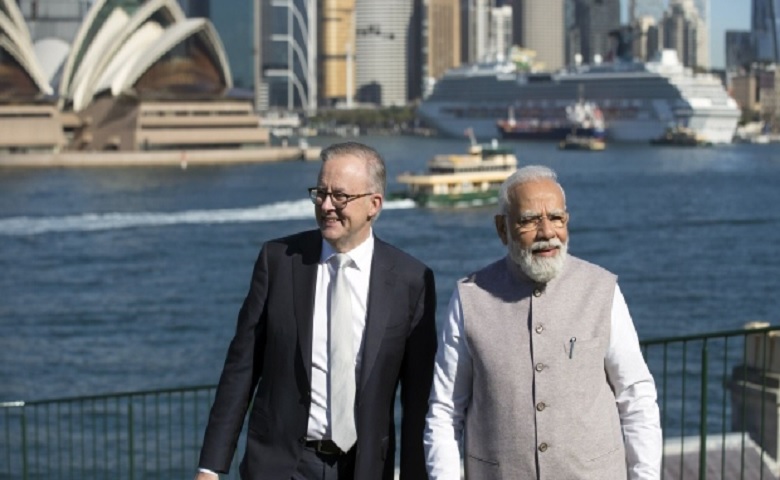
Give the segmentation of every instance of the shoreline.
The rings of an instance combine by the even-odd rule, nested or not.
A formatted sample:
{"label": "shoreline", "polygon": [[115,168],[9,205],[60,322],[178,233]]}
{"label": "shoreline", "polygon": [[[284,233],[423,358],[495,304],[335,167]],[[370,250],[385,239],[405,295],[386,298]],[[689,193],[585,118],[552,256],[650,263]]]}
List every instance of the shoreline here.
{"label": "shoreline", "polygon": [[218,165],[266,163],[289,161],[314,161],[319,159],[320,147],[286,147],[273,146],[248,149],[220,149],[141,151],[86,151],[0,153],[0,168],[105,167],[152,166],[175,166],[183,169],[193,165]]}

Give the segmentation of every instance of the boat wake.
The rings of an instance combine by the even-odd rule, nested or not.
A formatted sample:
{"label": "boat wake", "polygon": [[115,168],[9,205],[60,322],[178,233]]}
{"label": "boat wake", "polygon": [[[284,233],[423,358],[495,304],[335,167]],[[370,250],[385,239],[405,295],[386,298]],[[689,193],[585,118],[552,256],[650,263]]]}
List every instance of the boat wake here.
{"label": "boat wake", "polygon": [[[110,230],[128,228],[168,226],[187,224],[208,224],[245,223],[311,219],[313,215],[313,206],[309,200],[296,200],[298,201],[280,202],[249,208],[203,210],[191,210],[176,212],[127,212],[95,213],[50,217],[20,217],[0,218],[0,236],[25,236],[59,232],[84,232]],[[415,208],[412,200],[394,200],[385,202],[383,210]]]}

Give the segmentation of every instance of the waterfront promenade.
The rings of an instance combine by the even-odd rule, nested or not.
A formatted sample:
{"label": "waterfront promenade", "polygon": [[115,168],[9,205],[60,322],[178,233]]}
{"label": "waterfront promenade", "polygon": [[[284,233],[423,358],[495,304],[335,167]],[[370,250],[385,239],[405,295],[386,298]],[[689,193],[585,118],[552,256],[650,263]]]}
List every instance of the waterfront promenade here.
{"label": "waterfront promenade", "polygon": [[83,151],[16,153],[0,153],[0,168],[7,167],[36,168],[65,167],[117,167],[140,166],[177,166],[183,168],[194,165],[209,165],[280,162],[284,161],[315,160],[319,158],[320,147],[278,146],[243,149],[208,149],[186,150],[136,151]]}

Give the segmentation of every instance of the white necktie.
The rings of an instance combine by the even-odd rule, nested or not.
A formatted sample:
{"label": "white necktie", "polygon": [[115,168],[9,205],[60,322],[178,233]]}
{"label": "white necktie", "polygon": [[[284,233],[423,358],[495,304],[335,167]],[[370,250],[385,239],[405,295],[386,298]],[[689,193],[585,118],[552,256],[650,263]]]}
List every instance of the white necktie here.
{"label": "white necktie", "polygon": [[329,371],[331,388],[330,400],[332,428],[331,440],[343,451],[348,451],[356,441],[356,433],[354,409],[355,397],[355,366],[353,322],[351,307],[351,299],[345,273],[345,269],[351,260],[347,254],[334,254],[333,262],[336,269],[336,273],[331,282],[330,331],[330,367]]}

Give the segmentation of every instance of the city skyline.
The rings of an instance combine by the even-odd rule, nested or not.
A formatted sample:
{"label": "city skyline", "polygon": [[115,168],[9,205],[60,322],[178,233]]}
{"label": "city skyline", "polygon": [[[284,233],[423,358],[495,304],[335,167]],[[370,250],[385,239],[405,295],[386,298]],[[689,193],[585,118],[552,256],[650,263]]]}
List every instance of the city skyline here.
{"label": "city skyline", "polygon": [[709,21],[710,35],[710,60],[712,68],[723,68],[725,65],[725,37],[726,31],[733,30],[751,30],[750,19],[752,4],[752,0],[710,0],[710,17]]}

